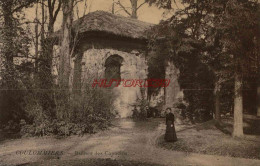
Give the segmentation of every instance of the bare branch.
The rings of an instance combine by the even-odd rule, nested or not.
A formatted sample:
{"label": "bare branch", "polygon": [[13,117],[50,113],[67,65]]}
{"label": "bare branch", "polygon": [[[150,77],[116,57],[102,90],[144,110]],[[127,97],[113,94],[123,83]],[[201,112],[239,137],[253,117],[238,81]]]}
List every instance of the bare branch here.
{"label": "bare branch", "polygon": [[145,4],[146,4],[146,1],[144,1],[144,2],[140,4],[137,8],[137,10]]}
{"label": "bare branch", "polygon": [[28,2],[17,7],[12,11],[10,12],[12,13],[16,12],[24,8],[25,7],[26,7],[32,4],[32,2],[33,4],[35,0],[28,0]]}
{"label": "bare branch", "polygon": [[48,0],[48,4],[49,14],[51,16],[48,16],[52,19],[50,20],[53,20],[53,10],[54,6],[52,6],[54,1],[52,3],[51,0]]}
{"label": "bare branch", "polygon": [[77,19],[79,19],[80,18],[79,13],[79,9],[77,4],[76,6],[76,11]]}
{"label": "bare branch", "polygon": [[82,0],[75,0],[74,3],[73,7],[74,7],[80,2],[82,2]]}
{"label": "bare branch", "polygon": [[52,5],[53,10],[56,2],[56,1],[57,0],[53,0]]}
{"label": "bare branch", "polygon": [[84,3],[84,4],[83,16],[85,16],[87,9],[88,5],[87,4],[87,0],[85,0]]}
{"label": "bare branch", "polygon": [[116,10],[115,13],[116,14],[117,14],[122,11],[124,10],[122,9],[118,9],[120,10]]}
{"label": "bare branch", "polygon": [[54,18],[53,16],[55,22],[57,17],[57,16],[61,8],[62,3],[61,0],[59,0],[58,8],[56,10],[54,14]]}
{"label": "bare branch", "polygon": [[118,4],[130,17],[131,15],[131,13],[121,4],[120,0],[117,0],[119,1],[115,4]]}

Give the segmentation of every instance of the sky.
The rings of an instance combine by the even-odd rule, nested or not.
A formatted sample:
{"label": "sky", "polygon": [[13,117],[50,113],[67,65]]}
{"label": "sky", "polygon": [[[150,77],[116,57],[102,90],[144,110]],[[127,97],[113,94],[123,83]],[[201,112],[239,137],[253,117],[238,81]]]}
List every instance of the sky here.
{"label": "sky", "polygon": [[[171,12],[167,11],[168,15],[164,14],[165,10],[163,9],[158,9],[158,7],[154,6],[149,6],[148,4],[144,4],[137,12],[139,20],[150,23],[157,24],[161,21],[160,20],[169,18],[173,13],[175,10],[176,12],[176,7],[172,6],[175,8]],[[87,9],[85,14],[99,10],[110,12],[112,11],[112,8],[113,0],[87,0]],[[36,17],[36,10],[37,6],[35,4],[34,6],[25,10],[25,19],[30,22],[34,21]],[[75,10],[74,15],[74,20],[84,15],[85,1],[86,0],[81,0],[84,2],[82,2],[77,4],[77,6],[73,9]],[[54,26],[55,31],[59,30],[61,28],[62,20],[62,11],[60,11]],[[116,4],[115,9],[115,14],[119,15],[128,16],[125,12],[120,9]],[[33,24],[29,24],[30,31],[31,37],[35,38],[35,25]],[[130,7],[130,0],[120,0],[122,4],[126,7]],[[41,19],[41,7],[39,4],[38,9],[38,19]],[[178,7],[182,6],[180,2],[179,1],[181,0],[176,0]],[[33,44],[30,50],[30,51],[34,53],[34,48]],[[145,1],[143,0],[138,0],[138,5]],[[119,0],[114,0],[116,2]],[[77,16],[77,12],[78,14],[80,16]]]}
{"label": "sky", "polygon": [[[157,24],[162,19],[162,15],[164,10],[160,10],[156,7],[153,6],[151,7],[150,8],[148,4],[144,4],[138,11],[138,19],[147,22]],[[93,0],[92,9],[93,11],[98,10],[111,10],[113,0]],[[130,7],[130,3],[126,3],[130,0],[123,0],[122,3],[123,4],[125,4],[125,6]],[[115,11],[119,10],[118,9],[117,7]],[[140,0],[139,5],[142,0]],[[121,14],[124,14],[122,11]]]}
{"label": "sky", "polygon": [[[156,24],[157,24],[164,18],[163,14],[165,10],[161,9],[158,9],[158,8],[154,6],[149,6],[148,4],[144,4],[138,11],[138,19],[142,21],[151,23]],[[113,0],[87,0],[88,4],[87,10],[86,13],[95,11],[100,10],[111,12]],[[26,19],[30,20],[28,21],[32,21],[34,20],[36,16],[35,12],[36,10],[36,6],[30,8],[25,11]],[[78,7],[79,18],[83,16],[84,7],[84,2],[80,3],[79,3],[75,9],[75,11]],[[60,26],[62,21],[62,12],[60,12],[55,25],[55,30],[59,29]],[[117,5],[115,9],[116,14],[127,16],[122,10],[121,11]],[[130,7],[130,0],[121,0],[121,2],[124,6],[129,7]],[[144,0],[139,0],[137,4],[141,4]],[[38,12],[40,17],[40,7]],[[75,13],[75,19],[77,19],[77,15]],[[117,0],[115,0],[116,3]]]}

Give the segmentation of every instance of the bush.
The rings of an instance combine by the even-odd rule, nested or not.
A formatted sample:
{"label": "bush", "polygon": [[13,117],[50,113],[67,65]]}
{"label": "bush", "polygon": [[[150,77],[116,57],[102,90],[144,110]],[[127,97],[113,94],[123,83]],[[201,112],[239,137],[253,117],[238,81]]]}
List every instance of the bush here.
{"label": "bush", "polygon": [[173,107],[176,109],[180,110],[180,113],[183,119],[184,118],[185,120],[186,116],[186,110],[188,106],[188,104],[181,98],[179,98],[177,103],[175,103]]}
{"label": "bush", "polygon": [[46,114],[40,104],[36,96],[34,96],[38,93],[31,93],[27,98],[32,100],[26,100],[25,108],[28,118],[28,125],[24,120],[20,123],[21,125],[21,134],[25,136],[43,136],[56,135],[61,136],[78,135],[82,135],[85,133],[96,133],[97,131],[106,129],[111,123],[111,121],[114,116],[112,113],[113,107],[113,103],[114,95],[111,90],[107,89],[96,88],[86,87],[85,90],[78,93],[65,93],[59,90],[55,91],[55,97],[54,97],[56,105],[55,112],[55,117],[51,117]]}
{"label": "bush", "polygon": [[139,120],[146,120],[147,116],[147,110],[146,108],[148,107],[149,103],[147,99],[145,97],[145,89],[143,88],[141,88],[141,98],[138,98],[136,102],[133,106],[136,108],[139,108],[139,112],[137,109],[135,112],[135,116],[132,118]]}

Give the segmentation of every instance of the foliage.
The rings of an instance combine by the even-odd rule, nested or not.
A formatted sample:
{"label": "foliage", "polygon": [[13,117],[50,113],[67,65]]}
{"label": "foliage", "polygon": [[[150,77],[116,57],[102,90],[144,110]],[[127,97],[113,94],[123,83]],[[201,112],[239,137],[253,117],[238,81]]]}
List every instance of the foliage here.
{"label": "foliage", "polygon": [[81,95],[75,94],[74,96],[66,97],[70,99],[67,103],[63,100],[65,92],[64,94],[59,90],[55,91],[55,98],[56,103],[55,112],[55,116],[51,117],[47,115],[39,103],[39,100],[32,95],[36,95],[32,92],[28,97],[28,99],[25,103],[26,106],[25,109],[29,118],[29,120],[23,125],[21,130],[21,134],[27,136],[34,136],[57,135],[62,136],[77,135],[81,135],[85,133],[95,133],[99,130],[106,129],[110,124],[111,120],[114,116],[111,111],[113,107],[111,103],[113,100],[113,95],[111,91],[107,89],[100,89],[96,88],[86,87],[86,88]]}
{"label": "foliage", "polygon": [[187,115],[187,111],[186,110],[188,106],[188,102],[187,104],[182,98],[179,98],[177,103],[174,104],[173,107],[178,110],[180,110],[180,114],[184,120],[185,118],[186,120]]}
{"label": "foliage", "polygon": [[[165,58],[163,58],[155,53],[151,53],[148,58],[147,60],[148,64],[148,78],[153,79],[161,79],[161,80],[165,78],[166,65],[165,64]],[[154,94],[158,94],[161,88],[161,87],[156,87],[151,88],[148,88],[148,96],[150,97]]]}
{"label": "foliage", "polygon": [[[256,37],[259,33],[259,29],[257,25],[257,7],[259,6],[256,1],[238,0],[234,0],[224,1],[220,0],[206,1],[199,1],[183,0],[182,3],[185,7],[176,11],[174,15],[169,19],[160,23],[160,25],[154,28],[150,38],[151,49],[157,50],[157,52],[161,58],[172,60],[175,65],[180,71],[179,81],[180,85],[184,90],[184,98],[189,104],[187,111],[191,117],[202,111],[206,113],[206,119],[210,118],[213,111],[214,99],[213,91],[216,87],[216,84],[220,84],[220,90],[222,95],[227,94],[221,102],[224,112],[228,110],[232,107],[233,96],[235,93],[230,90],[226,91],[226,87],[232,88],[231,82],[234,81],[234,73],[235,69],[239,71],[240,76],[250,75],[254,72],[247,71],[257,71],[257,62],[249,59],[258,59],[259,55],[257,50]],[[172,8],[174,0],[151,0],[150,3],[165,8]],[[244,86],[247,85],[245,77]]]}
{"label": "foliage", "polygon": [[[29,56],[30,39],[28,35],[27,27],[23,27],[21,23],[20,23],[23,19],[23,14],[19,13],[12,13],[0,20],[0,39],[1,37],[0,44],[0,112],[1,116],[0,119],[0,123],[7,123],[7,120],[12,120],[19,123],[19,118],[23,118],[24,116],[23,114],[24,112],[21,107],[24,95],[26,95],[26,80],[29,75],[31,68],[30,68],[32,64],[30,63]],[[2,12],[5,9],[1,3],[0,8]],[[4,13],[6,14],[6,10]]]}
{"label": "foliage", "polygon": [[[166,60],[171,60],[174,64],[180,71],[178,79],[179,84],[181,89],[183,89],[184,99],[188,104],[186,112],[191,121],[195,118],[198,119],[202,111],[198,110],[204,110],[202,121],[209,120],[212,116],[213,109],[212,106],[214,101],[213,99],[214,79],[214,75],[205,64],[202,63],[200,57],[203,52],[203,43],[195,40],[186,35],[173,33],[171,32],[172,31],[180,33],[178,30],[182,31],[182,25],[171,25],[171,31],[170,31],[168,28],[166,29],[168,22],[166,22],[161,24],[161,26],[155,28],[155,32],[158,32],[158,35],[152,36],[151,43],[151,47],[155,48],[157,52],[157,56]],[[161,40],[153,40],[156,38],[160,37],[162,31],[168,37]],[[187,38],[181,37],[183,35]]]}
{"label": "foliage", "polygon": [[[45,26],[42,22],[41,33],[36,35],[41,35],[41,51],[36,51],[35,55],[30,55],[29,47],[33,42],[22,23],[23,21],[23,14],[22,9],[29,7],[34,1],[14,1],[12,0],[8,1],[0,0],[0,13],[1,17],[0,34],[1,38],[0,45],[0,57],[1,61],[0,72],[0,87],[1,91],[0,96],[0,121],[1,125],[8,129],[15,127],[18,131],[21,127],[21,134],[27,136],[33,136],[56,135],[66,136],[74,134],[80,135],[84,133],[93,133],[108,127],[114,115],[111,113],[112,107],[112,102],[114,97],[110,90],[102,89],[92,89],[90,86],[79,92],[73,92],[68,88],[61,88],[54,84],[52,72],[52,57],[54,41],[50,41],[45,38],[45,35],[49,36],[53,31],[54,23],[63,1],[59,1],[57,9],[54,12],[55,1],[48,0],[50,22],[48,25],[48,33],[45,34]],[[46,17],[43,15],[43,22]],[[40,20],[36,16],[36,21]],[[37,22],[37,31],[39,22]],[[45,6],[42,4],[43,10]]]}
{"label": "foliage", "polygon": [[134,107],[133,114],[133,118],[139,120],[146,120],[147,116],[147,110],[149,103],[145,96],[146,96],[145,92],[145,88],[141,88],[141,97],[139,98],[137,98],[137,100],[135,104],[132,106]]}
{"label": "foliage", "polygon": [[177,2],[175,0],[146,0],[146,2],[150,5],[154,4],[160,8],[169,9],[173,8],[172,7],[172,1],[175,3]]}

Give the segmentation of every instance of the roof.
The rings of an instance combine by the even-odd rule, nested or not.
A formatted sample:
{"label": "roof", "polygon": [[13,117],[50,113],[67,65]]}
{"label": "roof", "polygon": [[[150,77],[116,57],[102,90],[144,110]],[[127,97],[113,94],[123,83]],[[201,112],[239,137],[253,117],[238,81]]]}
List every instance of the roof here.
{"label": "roof", "polygon": [[[148,23],[127,17],[120,16],[110,13],[103,11],[96,11],[88,14],[84,16],[73,22],[73,28],[78,30],[76,31],[80,33],[95,31],[105,32],[116,35],[120,36],[133,38],[136,39],[145,39],[147,38],[146,31],[147,31],[155,24]],[[60,31],[56,32],[57,33]]]}

